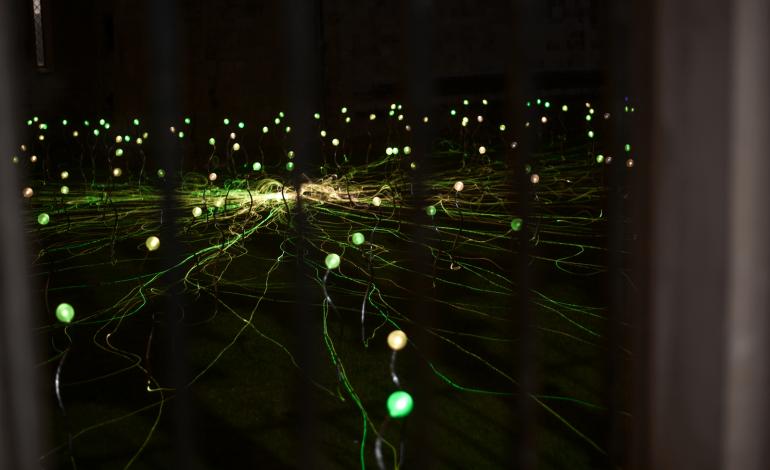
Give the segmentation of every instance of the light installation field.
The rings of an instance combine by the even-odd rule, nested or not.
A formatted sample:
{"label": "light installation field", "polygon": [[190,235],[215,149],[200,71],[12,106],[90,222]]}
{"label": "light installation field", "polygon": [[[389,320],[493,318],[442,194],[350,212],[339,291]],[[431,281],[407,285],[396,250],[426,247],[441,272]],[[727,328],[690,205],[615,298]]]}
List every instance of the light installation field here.
{"label": "light installation field", "polygon": [[[606,454],[604,436],[607,408],[603,379],[608,328],[604,298],[608,169],[620,164],[628,175],[635,166],[630,142],[615,156],[607,148],[604,131],[614,119],[628,126],[635,110],[626,98],[624,115],[613,116],[586,100],[563,103],[538,98],[522,104],[526,120],[521,127],[498,117],[500,108],[481,99],[462,101],[431,116],[413,116],[399,103],[375,111],[341,108],[330,116],[314,115],[318,159],[305,174],[295,175],[292,118],[281,112],[261,124],[225,117],[206,130],[186,116],[162,129],[150,129],[141,117],[113,123],[101,118],[29,117],[26,139],[2,166],[22,178],[28,237],[34,248],[33,281],[42,311],[37,335],[48,348],[45,362],[54,426],[42,464],[144,468],[148,462],[159,462],[171,444],[170,405],[178,392],[167,357],[181,353],[187,366],[185,388],[192,404],[199,458],[213,466],[243,458],[269,466],[296,465],[296,386],[307,387],[318,415],[317,442],[326,467],[396,468],[421,451],[410,445],[416,433],[428,433],[436,455],[458,468],[504,467],[516,423],[513,408],[524,392],[538,415],[535,440],[539,459],[556,468],[590,468]],[[522,392],[515,368],[517,345],[525,333],[536,338],[531,360],[538,380],[535,389]],[[173,135],[182,159],[172,175],[148,149],[158,134]],[[317,361],[312,366],[300,357],[295,330],[299,319],[313,336],[305,347]],[[517,330],[517,309],[523,294],[528,298],[533,323],[527,332]],[[429,152],[420,156],[412,137],[419,127],[433,135]],[[301,292],[308,317],[296,317],[299,272],[310,273]],[[523,293],[514,275],[523,252],[530,281]],[[421,403],[413,389],[415,382],[431,384],[430,403]],[[162,187],[174,180],[174,213],[167,213]],[[410,429],[409,422],[425,409],[429,429]],[[417,299],[432,312],[423,318],[415,313]],[[297,225],[298,199],[303,217],[301,244]],[[172,219],[176,233],[170,240],[163,233]],[[184,347],[175,344],[174,331],[184,333]],[[167,249],[178,255],[169,266]]]}

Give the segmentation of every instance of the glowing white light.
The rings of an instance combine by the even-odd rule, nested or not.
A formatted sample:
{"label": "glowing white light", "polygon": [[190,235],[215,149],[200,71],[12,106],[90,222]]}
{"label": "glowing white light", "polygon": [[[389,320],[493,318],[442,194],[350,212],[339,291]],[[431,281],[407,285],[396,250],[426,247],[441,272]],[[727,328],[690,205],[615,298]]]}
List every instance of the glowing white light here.
{"label": "glowing white light", "polygon": [[372,205],[376,206],[374,207],[379,207],[381,204],[381,198],[378,196],[374,196],[372,199]]}
{"label": "glowing white light", "polygon": [[214,182],[217,178],[217,174],[215,172],[211,172],[208,177],[210,181]]}
{"label": "glowing white light", "polygon": [[479,154],[483,155],[485,154],[487,150],[484,146],[480,146],[478,150]]}
{"label": "glowing white light", "polygon": [[240,144],[236,142],[237,143],[234,143],[232,147],[233,151],[237,151],[236,152],[240,150]]}
{"label": "glowing white light", "polygon": [[530,180],[532,184],[538,184],[540,180],[540,178],[538,174],[533,174],[530,176]]}
{"label": "glowing white light", "polygon": [[453,188],[456,192],[461,192],[464,188],[464,184],[462,181],[458,181],[454,183]]}
{"label": "glowing white light", "polygon": [[61,172],[61,176],[60,174],[62,180],[66,180],[69,176],[68,170],[67,172],[66,170]]}
{"label": "glowing white light", "polygon": [[120,177],[122,174],[122,169],[117,167],[113,169],[112,173],[115,178]]}

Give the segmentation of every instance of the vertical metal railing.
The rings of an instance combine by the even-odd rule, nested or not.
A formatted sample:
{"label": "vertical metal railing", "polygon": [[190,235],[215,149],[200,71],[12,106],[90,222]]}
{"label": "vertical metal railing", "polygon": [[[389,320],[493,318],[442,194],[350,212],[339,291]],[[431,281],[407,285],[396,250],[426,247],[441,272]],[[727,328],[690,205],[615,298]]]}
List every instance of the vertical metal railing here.
{"label": "vertical metal railing", "polygon": [[[434,140],[429,126],[420,125],[421,116],[430,116],[434,100],[433,52],[433,21],[436,4],[433,0],[406,0],[404,11],[405,60],[404,69],[407,113],[411,117],[413,150],[412,159],[417,166],[411,174],[410,188],[400,188],[400,198],[408,199],[413,210],[410,214],[410,235],[413,242],[410,248],[412,260],[410,264],[411,278],[408,283],[417,295],[412,299],[410,312],[413,323],[410,334],[424,357],[429,358],[435,354],[435,340],[427,329],[433,328],[436,317],[434,304],[429,293],[435,290],[430,280],[431,264],[426,244],[431,237],[429,228],[432,224],[423,208],[427,205],[428,194],[425,182],[431,173],[432,155]],[[434,390],[430,376],[423,372],[414,375],[413,394],[416,404],[415,413],[410,419],[406,449],[408,463],[415,468],[436,468],[435,444],[427,430],[437,409],[431,406]]]}
{"label": "vertical metal railing", "polygon": [[606,200],[603,207],[606,212],[607,229],[605,296],[608,326],[605,330],[606,360],[604,371],[605,399],[607,403],[607,411],[603,440],[606,451],[606,463],[608,468],[624,468],[627,463],[627,447],[629,427],[623,413],[628,409],[626,389],[630,382],[627,372],[628,328],[634,326],[627,307],[634,304],[627,299],[629,277],[625,274],[629,267],[625,254],[629,248],[626,242],[627,232],[634,227],[628,223],[627,212],[628,198],[638,196],[628,191],[628,174],[627,159],[634,156],[625,150],[633,123],[629,122],[625,110],[630,93],[630,72],[631,6],[629,0],[617,0],[603,4],[600,30],[608,33],[609,40],[602,43],[602,74],[604,78],[600,98],[604,109],[610,113],[606,131],[607,151],[614,161],[608,168]]}
{"label": "vertical metal railing", "polygon": [[[20,200],[21,188],[15,172],[4,169],[0,171],[0,210],[3,220],[0,230],[0,358],[0,468],[27,469],[39,468],[38,460],[41,454],[43,402],[39,396],[37,358],[39,352],[33,330],[35,318],[30,288],[28,263],[29,255],[25,238],[24,218]],[[8,155],[13,152],[18,144],[18,77],[19,63],[17,26],[14,20],[20,13],[14,2],[1,2],[0,7],[0,153],[8,166]]]}
{"label": "vertical metal railing", "polygon": [[536,441],[537,411],[532,396],[535,392],[537,384],[537,366],[533,360],[537,343],[534,326],[534,316],[529,294],[532,283],[530,266],[531,256],[530,228],[535,225],[532,216],[531,200],[533,195],[526,168],[534,150],[534,141],[526,126],[528,118],[524,103],[532,98],[534,91],[534,65],[533,44],[537,44],[540,37],[537,27],[537,16],[538,2],[527,0],[513,0],[510,4],[510,49],[508,53],[506,104],[505,117],[511,119],[512,128],[516,130],[516,147],[509,144],[506,150],[511,200],[507,201],[513,212],[512,216],[522,218],[524,230],[515,232],[512,241],[508,267],[513,284],[510,301],[511,337],[515,339],[510,350],[510,371],[519,384],[512,390],[514,394],[512,432],[510,438],[510,467],[527,470],[537,468]]}
{"label": "vertical metal railing", "polygon": [[[317,342],[318,312],[313,309],[310,302],[314,292],[312,271],[307,257],[312,235],[304,207],[302,192],[305,174],[312,174],[311,169],[320,161],[313,123],[313,113],[320,111],[319,86],[321,78],[319,55],[319,34],[320,0],[289,0],[282,3],[283,38],[285,77],[284,101],[288,104],[288,117],[293,124],[293,143],[295,151],[294,169],[285,182],[294,188],[296,200],[291,213],[287,214],[287,221],[291,226],[288,231],[296,240],[295,248],[296,252],[293,323],[295,337],[293,342],[294,350],[298,351],[298,358],[308,377],[314,377],[318,368]],[[320,459],[317,438],[319,411],[312,388],[304,377],[297,377],[295,384],[294,395],[295,407],[300,416],[294,426],[294,437],[298,445],[297,464],[299,468],[317,468]]]}
{"label": "vertical metal railing", "polygon": [[181,79],[179,53],[180,49],[180,11],[176,0],[154,0],[148,7],[151,42],[150,63],[150,124],[155,134],[149,138],[151,153],[166,173],[162,188],[163,199],[160,214],[160,238],[163,245],[162,258],[164,269],[168,270],[162,281],[165,289],[164,318],[167,326],[164,353],[171,383],[174,389],[171,410],[173,420],[171,425],[174,465],[179,468],[195,468],[197,462],[192,407],[190,402],[187,341],[185,328],[182,320],[184,313],[183,297],[178,279],[183,277],[180,269],[182,257],[182,244],[177,242],[177,219],[179,208],[177,201],[177,191],[182,178],[180,165],[181,159],[180,147],[174,142],[175,135],[163,130],[182,116],[180,91]]}

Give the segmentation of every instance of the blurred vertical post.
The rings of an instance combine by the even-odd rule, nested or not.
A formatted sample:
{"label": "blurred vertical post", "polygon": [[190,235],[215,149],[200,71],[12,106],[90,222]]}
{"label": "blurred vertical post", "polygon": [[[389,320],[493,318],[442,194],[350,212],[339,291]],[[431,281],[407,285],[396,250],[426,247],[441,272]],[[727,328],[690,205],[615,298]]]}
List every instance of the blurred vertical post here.
{"label": "blurred vertical post", "polygon": [[625,456],[632,470],[645,470],[651,468],[651,404],[649,399],[651,374],[651,331],[652,280],[649,274],[652,264],[652,244],[649,236],[653,218],[650,201],[655,187],[652,175],[654,158],[652,154],[653,101],[652,68],[655,45],[653,36],[656,5],[646,0],[631,0],[632,19],[630,45],[629,83],[632,90],[631,96],[639,105],[636,110],[630,135],[635,147],[636,162],[633,178],[629,179],[629,189],[634,196],[628,208],[631,220],[631,229],[634,239],[634,248],[630,254],[630,264],[635,285],[634,302],[627,305],[632,324],[630,337],[631,359],[631,384],[628,390],[632,423]]}
{"label": "blurred vertical post", "polygon": [[607,35],[607,40],[603,41],[602,65],[604,80],[602,92],[603,109],[611,113],[607,128],[602,130],[607,132],[608,154],[615,160],[607,168],[607,192],[605,206],[607,229],[605,296],[608,308],[608,326],[605,331],[607,350],[605,384],[605,398],[608,404],[608,410],[604,440],[607,452],[607,464],[609,468],[624,468],[626,464],[628,443],[627,420],[622,413],[628,410],[626,390],[630,383],[627,364],[626,352],[629,348],[629,333],[628,327],[631,323],[626,295],[629,276],[625,275],[630,265],[626,261],[626,226],[628,222],[626,207],[629,193],[626,174],[633,170],[627,166],[627,160],[635,155],[625,150],[625,144],[629,143],[630,128],[632,124],[627,117],[631,115],[624,110],[627,104],[623,98],[628,96],[631,88],[629,66],[631,54],[631,13],[629,0],[607,0],[601,4],[602,31]]}
{"label": "blurred vertical post", "polygon": [[[732,19],[736,2],[725,0],[683,0],[676,2],[657,0],[653,6],[653,27],[651,36],[652,62],[649,72],[643,69],[652,88],[647,116],[649,133],[642,138],[650,143],[648,161],[638,164],[651,166],[647,176],[650,216],[642,236],[648,239],[650,257],[646,281],[650,319],[648,396],[649,402],[649,468],[662,469],[695,468],[705,470],[722,468],[725,432],[726,327],[727,287],[732,257],[730,242],[731,200],[746,189],[729,184],[734,149],[729,145],[733,104]],[[739,228],[753,231],[753,225]]]}
{"label": "blurred vertical post", "polygon": [[[435,339],[427,330],[435,326],[435,308],[429,292],[435,292],[431,276],[431,262],[426,244],[430,244],[430,228],[433,224],[424,209],[429,202],[424,180],[432,174],[433,126],[423,124],[422,117],[431,115],[434,93],[433,84],[434,80],[433,71],[434,5],[432,0],[405,0],[405,68],[406,114],[412,127],[413,149],[411,159],[417,166],[409,171],[406,161],[402,163],[402,168],[411,172],[411,206],[415,209],[411,214],[410,228],[412,260],[410,267],[412,278],[409,282],[415,293],[410,314],[414,322],[409,334],[424,357],[430,361],[435,352]],[[430,405],[434,399],[433,374],[420,372],[414,375],[418,379],[412,384],[415,403],[415,411],[410,420],[406,443],[406,457],[411,468],[436,468],[435,453],[430,431],[436,409]],[[407,187],[403,187],[401,197],[406,198]]]}
{"label": "blurred vertical post", "polygon": [[741,0],[732,2],[731,94],[730,145],[730,168],[727,180],[730,195],[729,216],[722,225],[728,234],[730,252],[728,274],[726,340],[726,379],[725,434],[723,469],[759,470],[768,467],[770,460],[770,349],[770,162],[769,154],[770,146],[770,3],[766,0]]}
{"label": "blurred vertical post", "polygon": [[[320,36],[320,0],[289,0],[282,2],[285,83],[284,95],[288,108],[287,118],[292,122],[295,154],[293,171],[285,178],[293,185],[297,197],[292,214],[287,214],[287,220],[292,224],[296,243],[295,299],[294,308],[295,348],[298,352],[299,361],[308,377],[313,377],[318,369],[316,349],[319,339],[318,331],[313,330],[319,323],[312,318],[321,314],[312,309],[309,301],[316,292],[312,287],[313,279],[312,270],[306,259],[308,247],[309,229],[301,195],[304,176],[318,162],[314,128],[313,113],[320,110],[318,89],[321,85],[320,62],[321,41]],[[303,376],[297,379],[295,391],[295,405],[300,414],[296,427],[299,445],[298,464],[299,468],[315,468],[319,466],[317,438],[318,412],[314,391]]]}
{"label": "blurred vertical post", "polygon": [[538,1],[528,0],[512,0],[510,4],[511,22],[510,52],[507,70],[507,103],[506,116],[510,116],[515,144],[508,142],[507,157],[509,190],[507,203],[512,212],[511,216],[522,219],[521,229],[512,233],[510,258],[508,263],[512,281],[511,302],[511,335],[516,341],[512,342],[510,367],[512,375],[518,382],[515,392],[510,450],[510,467],[525,470],[533,469],[538,466],[535,439],[537,420],[535,404],[531,397],[536,388],[536,339],[533,314],[529,295],[531,283],[529,268],[531,252],[530,240],[531,234],[530,227],[536,226],[531,219],[531,200],[533,196],[530,180],[526,169],[535,148],[531,133],[526,126],[528,117],[525,103],[533,99],[534,89],[534,51],[541,36],[537,28]]}
{"label": "blurred vertical post", "polygon": [[18,142],[16,124],[20,119],[16,108],[18,93],[16,71],[25,66],[32,69],[32,63],[24,64],[16,52],[19,44],[16,25],[22,9],[17,7],[18,2],[2,1],[0,5],[0,159],[0,213],[4,219],[0,231],[0,283],[2,287],[0,301],[0,468],[24,470],[38,468],[41,454],[41,401],[38,395],[38,376],[36,341],[33,335],[34,322],[27,265],[29,261],[24,234],[24,219],[20,202],[21,190],[15,169],[10,167],[10,156]]}
{"label": "blurred vertical post", "polygon": [[183,274],[177,266],[182,258],[181,246],[177,241],[177,217],[179,209],[176,197],[180,176],[180,148],[175,135],[167,131],[168,127],[181,118],[179,89],[183,86],[179,71],[180,66],[179,11],[176,0],[152,0],[149,7],[149,20],[151,40],[150,96],[151,100],[150,133],[149,142],[152,156],[166,172],[162,187],[163,199],[160,221],[161,254],[164,268],[169,270],[164,277],[166,320],[168,328],[165,354],[172,384],[175,389],[172,405],[173,426],[174,466],[180,468],[193,469],[196,461],[190,398],[188,386],[187,341],[182,317],[184,313],[181,288],[177,280],[182,278]]}

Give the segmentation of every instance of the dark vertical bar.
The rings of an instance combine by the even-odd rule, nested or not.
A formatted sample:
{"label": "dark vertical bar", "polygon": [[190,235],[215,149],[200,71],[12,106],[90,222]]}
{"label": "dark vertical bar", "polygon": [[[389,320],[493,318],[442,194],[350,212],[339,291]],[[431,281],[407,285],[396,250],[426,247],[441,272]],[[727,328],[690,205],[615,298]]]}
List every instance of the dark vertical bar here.
{"label": "dark vertical bar", "polygon": [[646,0],[633,0],[633,15],[631,43],[631,53],[633,64],[633,72],[630,79],[633,99],[639,103],[632,128],[631,135],[636,149],[637,163],[634,168],[635,177],[630,180],[629,189],[635,196],[631,201],[630,209],[632,222],[631,230],[637,238],[635,248],[631,253],[632,270],[637,288],[635,302],[628,306],[632,324],[631,343],[632,359],[630,397],[630,410],[633,417],[627,456],[631,470],[645,470],[651,468],[650,454],[651,438],[650,429],[651,421],[650,417],[651,339],[652,324],[651,317],[652,280],[649,276],[653,251],[648,228],[653,222],[650,200],[655,186],[652,174],[653,161],[652,152],[653,134],[652,130],[653,84],[653,54],[656,46],[653,25],[657,4]]}
{"label": "dark vertical bar", "polygon": [[[175,136],[167,131],[168,127],[181,117],[179,106],[180,98],[178,91],[180,87],[179,63],[180,49],[179,38],[178,7],[175,0],[154,0],[150,3],[151,65],[149,81],[151,86],[151,131],[150,136],[151,158],[155,158],[166,172],[162,190],[163,194],[160,235],[163,265],[168,269],[177,265],[182,258],[181,244],[177,242],[177,226],[176,219],[178,207],[176,193],[179,182],[179,164],[181,157],[178,143],[174,141]],[[186,333],[182,322],[183,306],[180,286],[176,281],[183,276],[179,269],[171,269],[164,278],[167,329],[166,356],[172,382],[175,389],[172,405],[173,426],[174,464],[175,468],[192,468],[196,461],[192,430],[193,429],[188,382],[187,348]]]}
{"label": "dark vertical bar", "polygon": [[730,263],[728,285],[728,307],[726,348],[725,433],[723,468],[750,470],[766,468],[770,459],[770,335],[770,211],[770,184],[770,161],[766,152],[770,146],[770,4],[766,0],[746,0],[732,3],[733,11],[732,83],[731,128],[730,217],[725,226],[729,228]]}
{"label": "dark vertical bar", "polygon": [[[433,0],[406,0],[405,9],[406,40],[405,47],[406,67],[404,71],[406,80],[407,111],[413,130],[413,150],[412,157],[417,166],[412,173],[412,187],[411,206],[415,209],[411,215],[412,263],[411,268],[413,277],[408,283],[416,292],[411,313],[415,325],[410,335],[425,357],[433,357],[435,346],[433,337],[425,330],[434,326],[435,307],[428,293],[435,291],[431,279],[431,260],[424,244],[429,243],[432,223],[424,210],[428,196],[425,181],[431,174],[431,155],[433,143],[431,127],[418,124],[423,116],[430,116],[434,96],[432,59],[433,41]],[[434,393],[431,374],[420,373],[415,375],[418,379],[413,385],[414,389],[415,411],[411,418],[410,431],[406,445],[407,460],[412,468],[435,468],[435,449],[430,437],[431,416],[436,411],[431,406]]]}
{"label": "dark vertical bar", "polygon": [[651,469],[696,468],[706,470],[720,468],[723,459],[725,374],[725,326],[727,267],[730,261],[728,246],[730,150],[732,13],[730,1],[683,0],[676,2],[661,0],[656,3],[653,75],[652,117],[650,199],[652,219],[644,235],[650,237],[652,258],[650,268],[651,362],[650,394],[651,404]]}
{"label": "dark vertical bar", "polygon": [[0,299],[0,468],[31,469],[39,467],[41,431],[41,413],[38,389],[36,340],[33,335],[33,315],[27,266],[29,258],[24,237],[23,215],[20,204],[21,187],[16,177],[16,168],[10,168],[10,156],[18,144],[16,125],[20,119],[16,108],[17,90],[15,72],[21,62],[16,53],[19,44],[15,25],[20,13],[14,2],[0,2],[0,159],[0,212],[3,216],[3,222],[0,228],[0,283],[2,295]]}
{"label": "dark vertical bar", "polygon": [[[320,33],[320,0],[290,0],[283,2],[283,15],[286,51],[284,56],[286,75],[284,95],[288,104],[288,119],[292,122],[295,151],[295,169],[287,178],[294,188],[297,196],[291,220],[296,238],[296,276],[294,314],[295,344],[299,359],[309,377],[313,377],[318,367],[316,349],[319,340],[318,332],[313,329],[319,324],[311,319],[320,313],[314,312],[310,305],[309,300],[315,292],[312,288],[312,270],[305,258],[309,247],[307,239],[311,236],[301,196],[302,175],[318,162],[314,137],[313,113],[319,109],[319,93],[320,75],[319,71]],[[318,412],[313,392],[306,380],[298,377],[295,389],[296,408],[300,413],[296,430],[300,447],[298,454],[300,468],[318,468],[319,455],[317,442]]]}
{"label": "dark vertical bar", "polygon": [[625,351],[628,347],[626,327],[629,323],[628,305],[626,301],[625,252],[626,197],[628,193],[626,174],[633,169],[626,166],[626,159],[635,155],[625,151],[624,144],[629,143],[630,125],[625,112],[625,97],[630,92],[629,69],[630,45],[630,6],[628,0],[601,1],[602,31],[608,32],[607,39],[602,42],[603,71],[602,110],[610,111],[610,118],[604,131],[609,133],[605,141],[609,142],[608,153],[614,160],[608,169],[608,185],[605,204],[607,219],[607,267],[605,283],[608,312],[608,327],[605,331],[607,349],[605,383],[605,396],[608,406],[606,432],[604,441],[607,451],[607,468],[621,468],[626,466],[626,433],[623,411],[628,409],[625,402],[625,389],[628,383]]}
{"label": "dark vertical bar", "polygon": [[536,435],[537,419],[535,405],[531,397],[536,388],[536,369],[535,358],[536,338],[533,326],[534,319],[529,296],[531,282],[529,270],[531,251],[530,241],[531,229],[535,225],[531,213],[531,200],[533,196],[529,176],[525,170],[535,148],[531,130],[526,127],[527,117],[525,102],[533,99],[534,90],[533,77],[533,45],[538,43],[539,35],[536,25],[538,2],[530,0],[512,0],[510,4],[511,20],[511,48],[507,73],[508,114],[511,120],[516,146],[512,148],[509,141],[507,152],[509,175],[512,216],[521,218],[523,222],[521,230],[512,235],[509,271],[513,280],[511,304],[511,337],[517,339],[512,344],[510,365],[513,376],[519,384],[514,391],[515,397],[510,448],[510,467],[525,470],[537,468]]}

